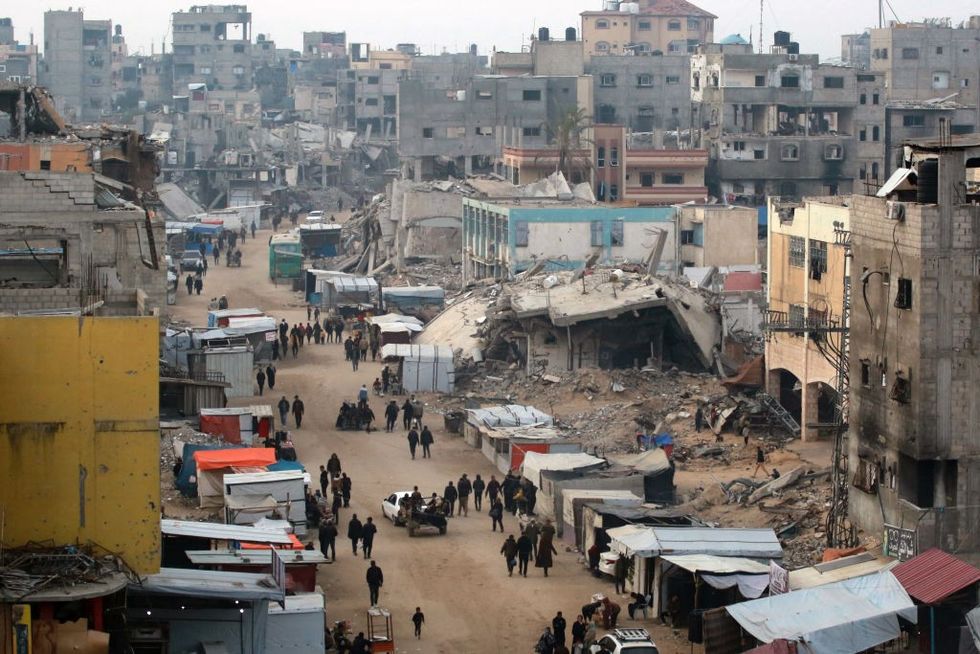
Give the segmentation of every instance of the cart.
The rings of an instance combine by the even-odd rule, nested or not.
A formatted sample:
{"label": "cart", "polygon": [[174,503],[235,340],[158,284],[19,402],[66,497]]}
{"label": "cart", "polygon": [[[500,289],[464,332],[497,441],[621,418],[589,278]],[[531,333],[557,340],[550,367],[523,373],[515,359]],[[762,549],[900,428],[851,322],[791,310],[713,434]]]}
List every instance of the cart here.
{"label": "cart", "polygon": [[391,615],[389,610],[378,607],[372,607],[367,610],[367,638],[370,643],[372,654],[380,652],[394,652],[395,648]]}

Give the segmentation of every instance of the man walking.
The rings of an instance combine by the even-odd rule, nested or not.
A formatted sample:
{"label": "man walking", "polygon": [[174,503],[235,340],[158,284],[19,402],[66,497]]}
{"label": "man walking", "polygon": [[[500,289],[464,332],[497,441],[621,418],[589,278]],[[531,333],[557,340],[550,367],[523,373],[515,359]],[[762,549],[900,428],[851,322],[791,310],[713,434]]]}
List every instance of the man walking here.
{"label": "man walking", "polygon": [[358,541],[362,538],[363,529],[362,524],[358,519],[357,514],[354,514],[348,524],[348,531],[347,533],[348,537],[351,541],[353,554],[356,556],[357,552]]}
{"label": "man walking", "polygon": [[761,446],[757,446],[756,459],[756,466],[751,476],[754,479],[760,468],[766,476],[769,476],[769,473],[765,466],[766,455],[764,451]]}
{"label": "man walking", "polygon": [[451,480],[450,480],[444,490],[443,499],[448,506],[447,517],[453,517],[455,504],[458,497],[458,493]]}
{"label": "man walking", "polygon": [[373,518],[369,516],[362,528],[362,538],[361,536],[362,549],[365,559],[370,558],[373,550],[373,542],[377,529],[376,525],[373,522]]}
{"label": "man walking", "polygon": [[382,393],[387,394],[389,386],[391,376],[391,372],[389,366],[385,365],[383,369],[381,374],[382,386]]}
{"label": "man walking", "polygon": [[416,451],[419,441],[419,436],[416,430],[414,428],[409,431],[407,438],[409,445],[411,456],[414,461],[416,455]]}
{"label": "man walking", "polygon": [[280,415],[280,426],[285,427],[287,423],[286,421],[290,408],[290,404],[284,395],[283,395],[277,405],[278,410]]}
{"label": "man walking", "polygon": [[519,574],[522,576],[527,577],[527,570],[532,551],[532,545],[531,540],[527,535],[525,531],[517,541],[517,550],[519,565]]}
{"label": "man walking", "polygon": [[391,400],[385,408],[386,428],[386,432],[393,432],[397,419],[399,410],[395,400]]}
{"label": "man walking", "polygon": [[383,573],[380,567],[376,566],[376,561],[372,560],[366,574],[366,580],[369,587],[370,595],[370,606],[377,606],[379,597],[379,591],[383,584]]}
{"label": "man walking", "polygon": [[292,405],[292,411],[296,424],[297,429],[301,428],[301,425],[305,409],[304,403],[299,399],[298,395],[295,395]]}
{"label": "man walking", "polygon": [[431,458],[430,446],[433,444],[434,440],[432,433],[427,426],[424,425],[419,439],[423,449],[423,458]]}
{"label": "man walking", "polygon": [[695,419],[695,428],[697,433],[700,433],[702,431],[704,420],[704,412],[703,405],[699,402],[698,402],[694,417]]}
{"label": "man walking", "polygon": [[472,492],[472,485],[468,478],[466,473],[463,473],[460,479],[458,480],[456,489],[458,494],[459,508],[459,516],[468,516],[468,507],[469,497]]}
{"label": "man walking", "polygon": [[525,533],[531,542],[535,559],[537,558],[537,550],[540,533],[540,527],[536,520],[531,520],[525,528]]}
{"label": "man walking", "polygon": [[403,418],[403,428],[407,430],[410,428],[414,414],[414,408],[410,400],[406,398],[406,400],[402,406]]}
{"label": "man walking", "polygon": [[501,490],[501,484],[496,480],[494,475],[491,475],[491,480],[487,483],[486,492],[490,505],[493,506],[496,502]]}
{"label": "man walking", "polygon": [[260,367],[256,375],[256,379],[259,390],[259,396],[263,395],[264,386],[266,381],[266,375]]}
{"label": "man walking", "polygon": [[513,535],[509,535],[502,545],[500,552],[505,558],[508,571],[508,576],[513,576],[513,570],[517,562],[516,558],[518,553],[518,547]]}
{"label": "man walking", "polygon": [[492,502],[488,514],[492,520],[492,531],[496,531],[497,524],[498,526],[499,524],[501,533],[503,532],[502,518],[503,514],[503,504],[497,499]]}
{"label": "man walking", "polygon": [[480,474],[477,474],[475,479],[472,483],[472,488],[473,492],[475,509],[479,512],[482,508],[482,498],[485,491],[486,485],[482,479]]}
{"label": "man walking", "polygon": [[322,497],[327,495],[327,488],[329,484],[330,480],[330,476],[328,472],[323,465],[320,465],[320,471],[319,480],[321,492]]}
{"label": "man walking", "polygon": [[323,520],[320,525],[318,534],[320,545],[320,551],[326,560],[329,550],[331,557],[331,561],[336,561],[335,541],[338,534],[336,526],[332,520]]}
{"label": "man walking", "polygon": [[270,391],[274,390],[276,379],[276,370],[273,365],[269,364],[266,368],[265,372],[267,384]]}
{"label": "man walking", "polygon": [[[343,501],[343,505],[346,509],[350,506],[349,502],[350,502],[352,483],[351,478],[345,473],[341,473],[340,486],[341,484],[341,493]],[[370,523],[370,518],[367,519]]]}
{"label": "man walking", "polygon": [[425,618],[420,608],[421,607],[416,607],[415,612],[412,617],[412,621],[414,624],[414,631],[416,639],[420,639],[422,626],[425,622]]}
{"label": "man walking", "polygon": [[566,629],[567,623],[561,611],[558,611],[552,622],[552,631],[556,644],[556,648],[564,647],[566,639],[565,631]]}

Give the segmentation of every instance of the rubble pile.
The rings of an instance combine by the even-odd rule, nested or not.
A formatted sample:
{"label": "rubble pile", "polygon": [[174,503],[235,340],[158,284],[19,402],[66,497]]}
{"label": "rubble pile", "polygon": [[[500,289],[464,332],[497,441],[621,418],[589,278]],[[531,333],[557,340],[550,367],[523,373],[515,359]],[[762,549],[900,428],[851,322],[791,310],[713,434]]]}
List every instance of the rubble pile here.
{"label": "rubble pile", "polygon": [[[61,588],[89,583],[94,584],[101,583],[111,574],[129,572],[121,561],[107,552],[97,553],[92,548],[79,546],[56,547],[34,543],[23,547],[3,550],[0,559],[0,595],[10,597],[25,596],[42,591],[47,588]],[[133,580],[138,578],[133,574]]]}
{"label": "rubble pile", "polygon": [[197,499],[186,497],[176,490],[174,484],[174,468],[176,460],[183,448],[183,444],[194,444],[218,446],[224,443],[220,436],[215,436],[197,431],[187,424],[167,423],[161,425],[160,454],[160,467],[162,498],[167,504],[169,510],[172,505],[182,510],[193,510],[197,508]]}

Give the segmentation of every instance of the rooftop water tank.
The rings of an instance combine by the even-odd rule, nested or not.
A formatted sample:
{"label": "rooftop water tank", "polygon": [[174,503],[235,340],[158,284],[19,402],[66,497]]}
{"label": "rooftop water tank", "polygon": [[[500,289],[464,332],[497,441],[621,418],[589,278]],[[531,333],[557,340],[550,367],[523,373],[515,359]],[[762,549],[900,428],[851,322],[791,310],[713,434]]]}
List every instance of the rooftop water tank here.
{"label": "rooftop water tank", "polygon": [[787,46],[790,44],[791,34],[785,31],[774,31],[773,44],[776,46]]}
{"label": "rooftop water tank", "polygon": [[538,29],[538,41],[549,41],[550,37],[550,30],[546,27],[542,27]]}

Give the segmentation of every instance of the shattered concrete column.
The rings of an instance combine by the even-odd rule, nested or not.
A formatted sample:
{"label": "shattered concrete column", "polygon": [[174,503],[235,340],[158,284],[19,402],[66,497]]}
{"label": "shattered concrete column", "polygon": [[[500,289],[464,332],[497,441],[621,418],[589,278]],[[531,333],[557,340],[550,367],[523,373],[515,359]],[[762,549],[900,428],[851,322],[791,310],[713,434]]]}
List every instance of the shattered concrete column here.
{"label": "shattered concrete column", "polygon": [[468,156],[464,156],[464,175],[468,176],[472,175],[472,157]]}
{"label": "shattered concrete column", "polygon": [[801,393],[801,428],[802,440],[807,441],[816,441],[819,437],[819,430],[808,426],[819,422],[819,404],[820,384],[816,382],[805,385]]}
{"label": "shattered concrete column", "polygon": [[414,181],[419,182],[423,181],[423,158],[413,158],[414,176]]}

